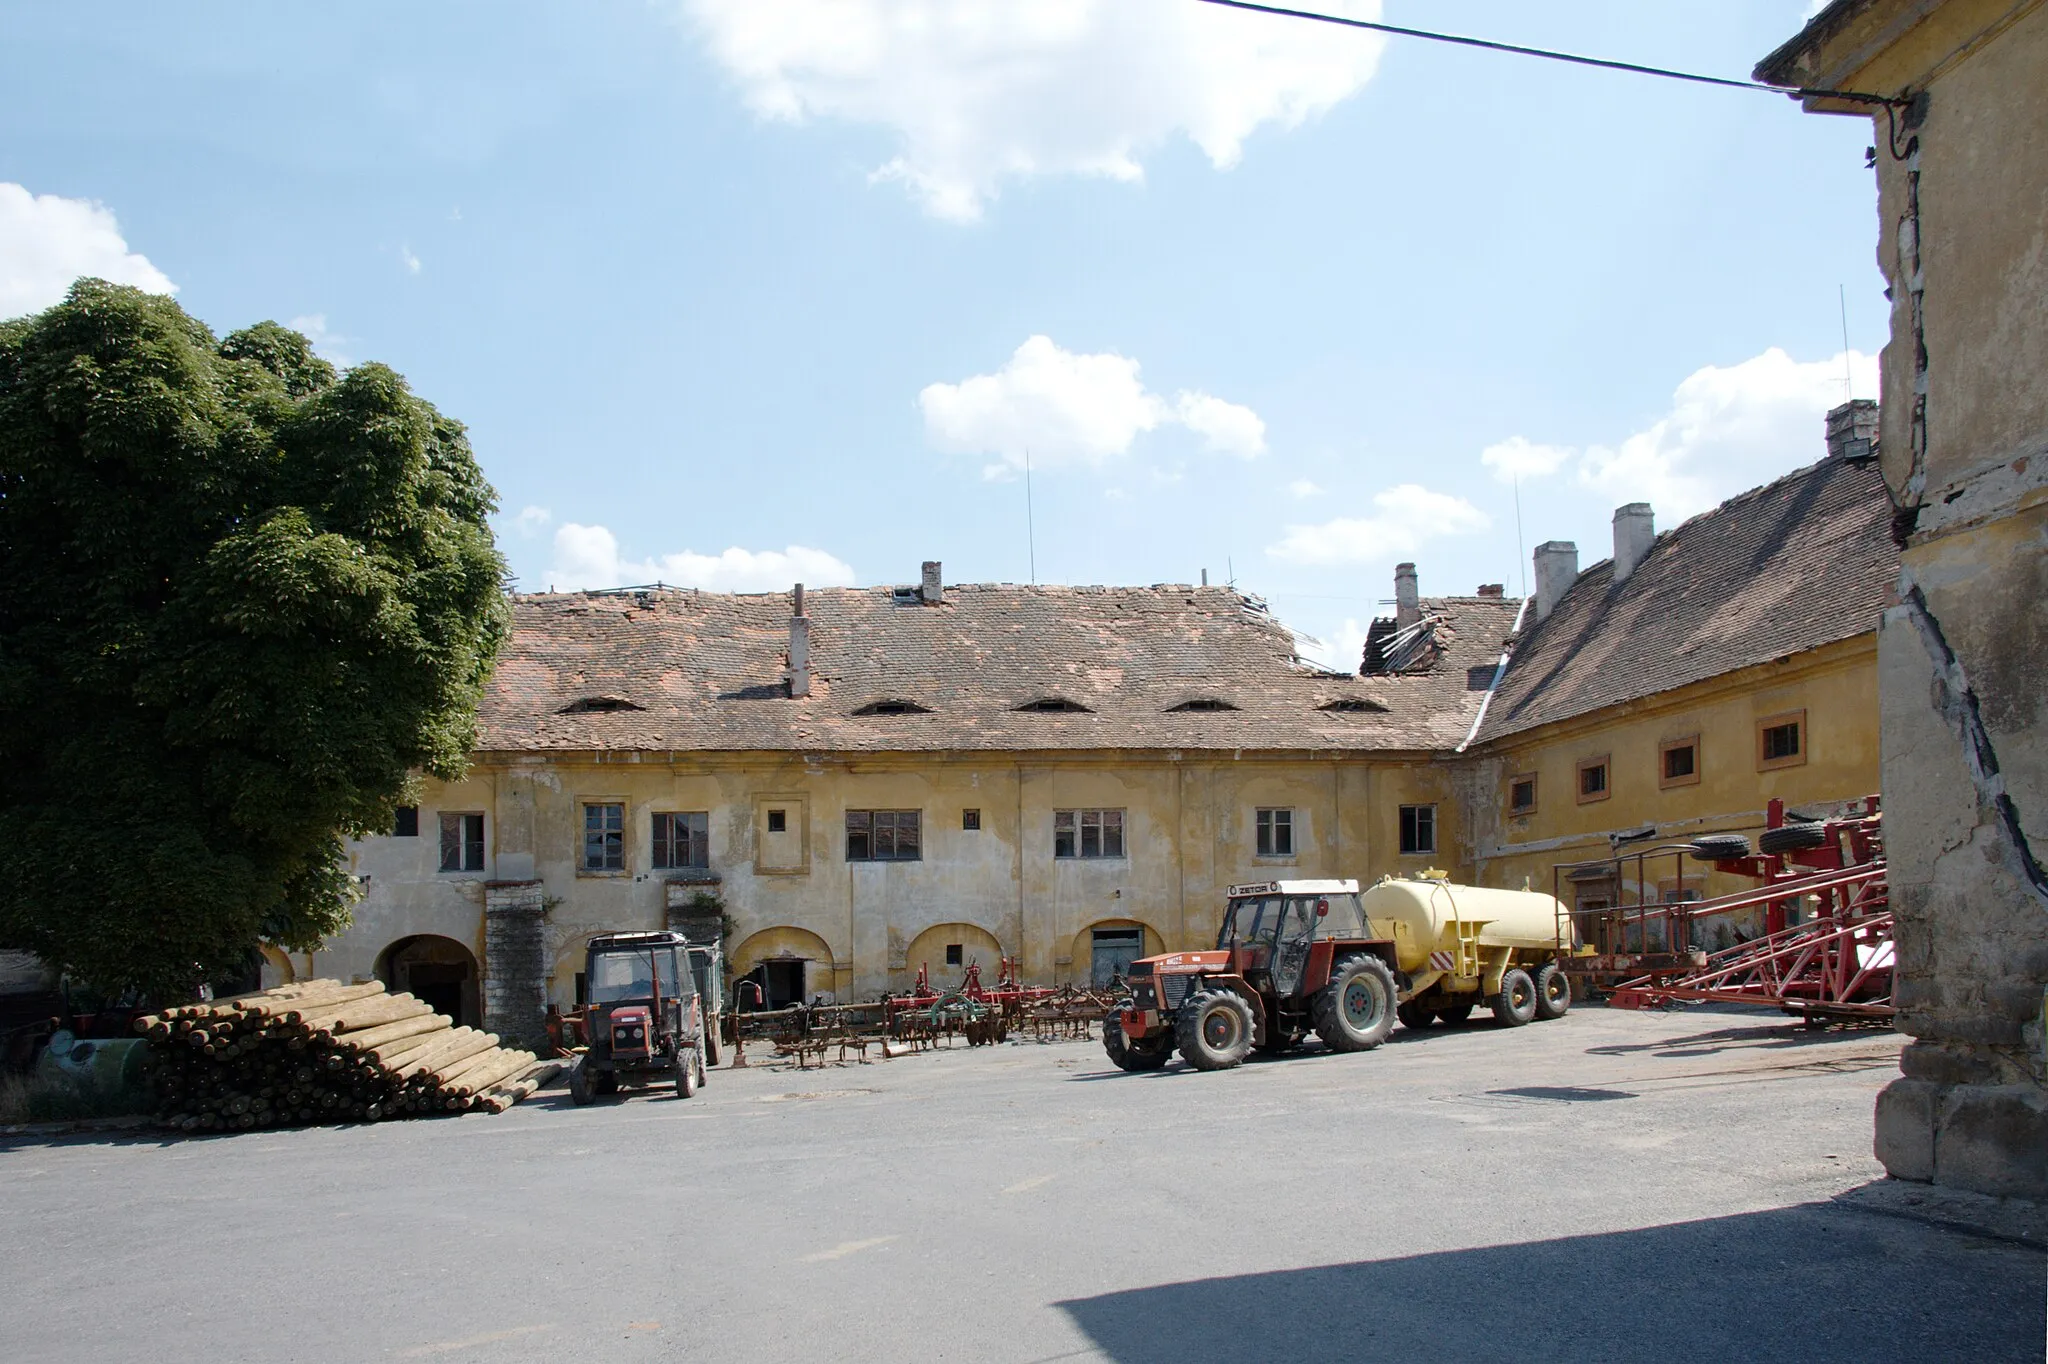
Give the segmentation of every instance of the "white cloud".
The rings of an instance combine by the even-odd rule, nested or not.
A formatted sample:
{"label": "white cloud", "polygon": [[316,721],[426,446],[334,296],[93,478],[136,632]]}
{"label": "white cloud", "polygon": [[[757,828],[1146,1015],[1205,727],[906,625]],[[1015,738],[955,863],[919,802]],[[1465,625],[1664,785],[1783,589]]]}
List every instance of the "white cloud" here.
{"label": "white cloud", "polygon": [[1317,525],[1293,525],[1286,527],[1282,540],[1265,551],[1276,558],[1307,564],[1328,565],[1365,562],[1413,552],[1427,540],[1487,530],[1492,519],[1463,498],[1411,484],[1402,484],[1374,495],[1372,515],[1334,519]]}
{"label": "white cloud", "polygon": [[1297,636],[1296,645],[1300,656],[1329,670],[1356,674],[1361,667],[1367,631],[1356,618],[1347,618],[1332,639],[1326,640]]}
{"label": "white cloud", "polygon": [[1298,499],[1306,499],[1322,495],[1325,490],[1313,481],[1306,478],[1300,478],[1292,481],[1287,485],[1288,491],[1292,496]]}
{"label": "white cloud", "polygon": [[113,212],[95,201],[32,194],[20,184],[0,181],[0,319],[39,311],[59,303],[76,278],[91,276],[167,295],[178,288],[143,255],[129,251]]}
{"label": "white cloud", "polygon": [[535,505],[527,505],[512,520],[512,527],[523,536],[532,536],[537,534],[552,522],[552,515],[549,509]]}
{"label": "white cloud", "polygon": [[[1191,139],[1220,170],[1236,164],[1246,139],[1264,124],[1290,129],[1329,110],[1370,81],[1385,43],[1381,37],[1177,0],[674,0],[756,115],[792,123],[822,117],[892,129],[900,150],[870,178],[901,182],[930,214],[958,221],[974,220],[1005,181],[1073,173],[1137,182],[1143,156],[1177,134]],[[1381,0],[1331,0],[1320,8],[1350,17],[1378,19]]]}
{"label": "white cloud", "polygon": [[406,245],[400,245],[399,254],[402,265],[409,274],[416,275],[420,274],[423,268],[422,260]]}
{"label": "white cloud", "polygon": [[1138,436],[1164,425],[1182,425],[1203,436],[1209,449],[1252,458],[1265,449],[1263,421],[1252,410],[1197,391],[1181,392],[1173,406],[1143,385],[1138,361],[1113,353],[1083,354],[1065,351],[1044,334],[1029,337],[995,373],[972,376],[957,383],[931,383],[918,394],[927,436],[933,447],[952,453],[996,455],[1000,461],[984,470],[988,477],[1007,478],[1023,468],[1027,453],[1034,471],[1069,464],[1096,464],[1128,452]]}
{"label": "white cloud", "polygon": [[856,580],[853,568],[824,551],[793,545],[782,551],[750,551],[733,546],[714,556],[686,551],[638,561],[622,558],[616,537],[607,527],[565,523],[556,530],[549,584],[557,590],[568,591],[663,582],[669,585],[730,592],[778,591],[800,581],[811,586],[849,586]]}
{"label": "white cloud", "polygon": [[324,313],[293,317],[284,325],[306,337],[316,355],[327,360],[338,368],[346,369],[354,365],[355,360],[349,352],[350,338],[330,330]]}
{"label": "white cloud", "polygon": [[1497,479],[1504,482],[1541,477],[1551,474],[1573,457],[1575,451],[1569,448],[1533,443],[1518,435],[1487,448],[1481,455],[1481,464],[1493,471]]}
{"label": "white cloud", "polygon": [[1703,366],[1677,386],[1667,413],[1614,445],[1592,445],[1582,450],[1534,445],[1518,435],[1483,452],[1481,462],[1502,475],[1514,467],[1525,479],[1573,465],[1577,482],[1615,504],[1647,500],[1667,525],[1706,510],[1735,494],[1822,458],[1824,414],[1845,400],[1844,379],[1853,396],[1876,396],[1877,358],[1852,351],[1814,362],[1798,362],[1781,349],[1773,348],[1733,366]]}
{"label": "white cloud", "polygon": [[1208,449],[1249,458],[1265,453],[1265,423],[1250,409],[1197,391],[1179,393],[1176,404],[1176,415],[1181,423],[1204,438]]}

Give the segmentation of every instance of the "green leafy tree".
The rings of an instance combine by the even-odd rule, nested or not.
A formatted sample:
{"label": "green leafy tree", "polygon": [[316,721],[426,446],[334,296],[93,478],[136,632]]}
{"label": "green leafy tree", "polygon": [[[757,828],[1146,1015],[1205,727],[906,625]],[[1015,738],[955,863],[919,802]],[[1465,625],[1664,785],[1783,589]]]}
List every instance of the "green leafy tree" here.
{"label": "green leafy tree", "polygon": [[304,951],[346,926],[355,891],[341,839],[389,829],[414,772],[459,777],[474,739],[474,713],[507,624],[502,562],[486,522],[495,502],[459,424],[439,414],[388,367],[365,363],[340,376],[296,333],[268,321],[219,340],[169,298],[81,279],[59,306],[0,326],[0,946],[27,949],[102,991],[139,989],[162,1001],[246,968],[257,941]]}

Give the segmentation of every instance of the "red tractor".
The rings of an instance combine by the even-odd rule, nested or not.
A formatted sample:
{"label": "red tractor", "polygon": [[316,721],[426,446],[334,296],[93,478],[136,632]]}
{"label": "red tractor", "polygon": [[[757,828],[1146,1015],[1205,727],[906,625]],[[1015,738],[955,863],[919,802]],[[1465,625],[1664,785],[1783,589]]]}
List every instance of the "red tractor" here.
{"label": "red tractor", "polygon": [[1382,1044],[1394,1026],[1398,996],[1393,942],[1372,937],[1354,880],[1304,880],[1232,887],[1215,950],[1169,954],[1135,961],[1128,970],[1130,1001],[1104,1021],[1103,1040],[1108,1059],[1125,1071],[1155,1070],[1165,1065],[1175,1049],[1195,1069],[1218,1070],[1239,1065],[1253,1048],[1273,1055],[1290,1049],[1313,1030],[1331,1051],[1364,1051]]}
{"label": "red tractor", "polygon": [[588,1001],[583,1015],[589,1046],[570,1071],[569,1088],[573,1103],[588,1104],[594,1095],[617,1093],[622,1084],[633,1087],[673,1084],[677,1097],[690,1098],[706,1079],[704,1014],[684,937],[667,931],[600,934],[588,943],[586,970]]}

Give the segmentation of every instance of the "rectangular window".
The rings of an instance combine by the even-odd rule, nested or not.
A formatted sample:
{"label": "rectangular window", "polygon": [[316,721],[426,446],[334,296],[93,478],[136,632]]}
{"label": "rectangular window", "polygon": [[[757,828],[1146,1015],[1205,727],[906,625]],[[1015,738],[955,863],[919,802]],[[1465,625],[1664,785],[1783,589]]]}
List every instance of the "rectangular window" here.
{"label": "rectangular window", "polygon": [[771,833],[786,833],[787,825],[786,811],[781,809],[770,809],[767,813],[767,831]]}
{"label": "rectangular window", "polygon": [[475,872],[484,870],[484,816],[479,813],[442,813],[440,817],[440,872]]}
{"label": "rectangular window", "polygon": [[1694,736],[1660,744],[1659,769],[1660,787],[1665,788],[1695,784],[1699,781],[1698,737]]}
{"label": "rectangular window", "polygon": [[611,803],[585,804],[584,834],[581,870],[589,872],[623,871],[625,866],[624,851],[624,805]]}
{"label": "rectangular window", "polygon": [[1598,758],[1582,760],[1577,764],[1577,797],[1580,804],[1606,799],[1610,795],[1609,770],[1609,759],[1604,755]]}
{"label": "rectangular window", "polygon": [[1803,764],[1806,760],[1803,729],[1805,712],[1801,710],[1766,718],[1758,722],[1758,769],[1765,770]]}
{"label": "rectangular window", "polygon": [[896,861],[921,860],[921,811],[848,811],[846,817],[847,847],[847,861]]}
{"label": "rectangular window", "polygon": [[1119,809],[1056,811],[1054,823],[1055,857],[1061,859],[1120,858],[1124,856],[1124,811]]}
{"label": "rectangular window", "polygon": [[1420,805],[1404,805],[1399,807],[1400,827],[1400,852],[1405,855],[1433,854],[1437,851],[1436,828],[1436,806],[1432,804]]}
{"label": "rectangular window", "polygon": [[660,812],[652,816],[652,867],[657,870],[708,869],[708,812]]}
{"label": "rectangular window", "polygon": [[1256,855],[1262,857],[1289,857],[1294,855],[1292,808],[1261,808],[1256,810]]}
{"label": "rectangular window", "polygon": [[963,964],[964,956],[963,944],[947,944],[945,951],[945,961],[948,966],[958,966]]}
{"label": "rectangular window", "polygon": [[977,809],[963,809],[962,816],[962,828],[966,831],[978,831],[981,827],[981,812]]}
{"label": "rectangular window", "polygon": [[1537,776],[1533,773],[1523,773],[1511,776],[1509,790],[1509,811],[1511,815],[1525,815],[1533,812],[1537,806]]}
{"label": "rectangular window", "polygon": [[417,837],[419,833],[419,812],[417,806],[399,806],[395,813],[393,837]]}

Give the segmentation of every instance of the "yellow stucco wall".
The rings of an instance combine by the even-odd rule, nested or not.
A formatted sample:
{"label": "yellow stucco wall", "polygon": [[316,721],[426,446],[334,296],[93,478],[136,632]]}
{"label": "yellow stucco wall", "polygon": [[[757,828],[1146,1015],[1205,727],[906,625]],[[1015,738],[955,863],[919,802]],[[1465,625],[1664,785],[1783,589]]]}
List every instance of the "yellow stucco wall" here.
{"label": "yellow stucco wall", "polygon": [[[1479,884],[1550,891],[1555,864],[1608,856],[1608,833],[1656,824],[1660,842],[1682,841],[1705,833],[1761,830],[1771,798],[1795,807],[1850,801],[1878,791],[1879,781],[1875,633],[1510,737],[1487,750],[1471,773],[1470,801],[1479,844],[1473,866]],[[1804,762],[1760,771],[1756,735],[1758,721],[1803,710]],[[1697,736],[1697,782],[1667,786],[1660,783],[1662,745]],[[1576,789],[1580,762],[1604,757],[1608,760],[1609,796],[1581,802]],[[1537,774],[1537,809],[1522,816],[1509,811],[1509,783],[1516,774]],[[1709,874],[1702,883],[1709,896],[1750,887],[1748,879]],[[1668,855],[1645,867],[1645,880],[1671,879],[1678,870]],[[1688,859],[1682,868],[1688,887],[1700,879],[1707,865]]]}
{"label": "yellow stucco wall", "polygon": [[[1433,758],[1366,760],[1336,754],[1290,757],[1098,752],[1079,754],[909,754],[803,759],[777,754],[481,756],[466,781],[425,785],[418,838],[370,838],[351,846],[353,869],[367,880],[354,925],[315,956],[318,973],[368,976],[391,943],[422,932],[454,939],[482,962],[485,881],[539,879],[547,895],[551,1000],[571,1005],[583,942],[594,932],[662,927],[668,875],[651,867],[651,817],[658,811],[707,811],[711,866],[734,926],[735,967],[784,953],[812,961],[805,988],[844,999],[909,988],[921,960],[930,961],[934,984],[952,984],[959,972],[944,965],[943,942],[963,941],[991,980],[1000,954],[1018,955],[1026,981],[1055,984],[1088,977],[1087,935],[1093,926],[1142,926],[1150,951],[1211,943],[1229,883],[1253,879],[1377,875],[1427,866],[1470,867],[1452,764]],[[916,862],[848,862],[844,829],[847,810],[920,810],[923,854]],[[1126,854],[1118,859],[1055,859],[1053,813],[1079,809],[1123,810]],[[626,805],[626,870],[604,875],[578,870],[582,806],[600,801]],[[485,871],[438,872],[438,816],[462,811],[485,814]],[[1432,802],[1438,805],[1438,852],[1404,857],[1398,851],[1398,806]],[[1255,811],[1264,806],[1293,810],[1295,854],[1277,859],[1256,856]],[[769,811],[784,811],[786,830],[770,832]],[[966,809],[980,811],[980,829],[962,828]],[[960,933],[931,935],[941,925],[964,925]]]}

